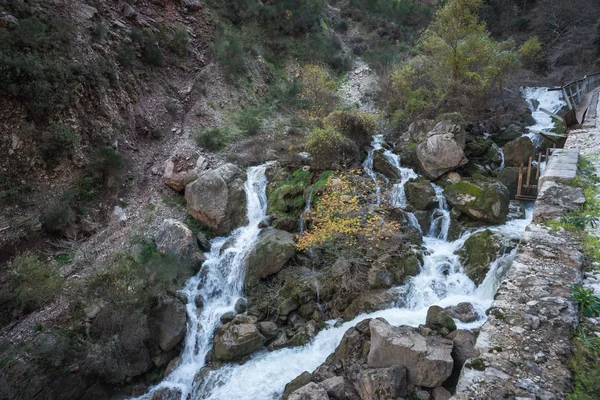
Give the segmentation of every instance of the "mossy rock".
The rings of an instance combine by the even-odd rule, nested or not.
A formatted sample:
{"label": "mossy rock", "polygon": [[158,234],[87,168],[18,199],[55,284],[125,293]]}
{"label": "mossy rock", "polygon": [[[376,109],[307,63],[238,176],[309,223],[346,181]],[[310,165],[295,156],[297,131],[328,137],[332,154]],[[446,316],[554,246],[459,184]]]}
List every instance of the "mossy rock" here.
{"label": "mossy rock", "polygon": [[495,224],[503,224],[506,220],[508,212],[509,198],[509,191],[504,185],[498,182],[491,182],[480,179],[469,179],[447,186],[445,192],[448,203],[470,218],[474,220]]}
{"label": "mossy rock", "polygon": [[465,273],[474,283],[478,285],[482,283],[492,263],[499,257],[504,247],[502,243],[502,238],[497,234],[488,229],[475,233],[466,240],[462,248],[458,252],[459,257]]}
{"label": "mossy rock", "polygon": [[277,216],[288,216],[298,218],[302,211],[304,206],[304,195],[305,185],[298,183],[294,183],[290,184],[286,183],[282,183],[273,188],[268,191],[268,212]]}

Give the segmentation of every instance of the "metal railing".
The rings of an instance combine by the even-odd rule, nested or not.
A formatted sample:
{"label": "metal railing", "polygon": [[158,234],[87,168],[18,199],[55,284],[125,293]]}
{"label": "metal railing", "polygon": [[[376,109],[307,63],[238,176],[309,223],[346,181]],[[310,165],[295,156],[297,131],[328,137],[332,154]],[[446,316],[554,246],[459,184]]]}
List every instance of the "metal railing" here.
{"label": "metal railing", "polygon": [[571,82],[563,86],[562,87],[562,92],[570,110],[576,109],[586,94],[590,92],[600,85],[600,72],[595,74],[587,75],[583,78],[579,80]]}

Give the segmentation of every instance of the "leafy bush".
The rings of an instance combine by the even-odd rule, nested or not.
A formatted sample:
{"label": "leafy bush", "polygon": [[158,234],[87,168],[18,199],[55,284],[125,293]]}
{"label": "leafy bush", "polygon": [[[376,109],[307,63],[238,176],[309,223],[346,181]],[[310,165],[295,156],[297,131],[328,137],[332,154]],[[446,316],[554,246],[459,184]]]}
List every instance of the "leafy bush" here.
{"label": "leafy bush", "polygon": [[231,135],[228,129],[224,128],[215,128],[211,129],[195,128],[195,139],[198,146],[202,147],[210,151],[219,151],[226,147],[229,144]]}
{"label": "leafy bush", "polygon": [[108,27],[102,22],[100,21],[95,23],[92,29],[91,35],[92,37],[95,41],[99,41],[105,38],[108,32]]}
{"label": "leafy bush", "polygon": [[373,114],[354,111],[339,110],[330,114],[325,120],[325,124],[331,126],[348,138],[355,142],[358,147],[361,148],[371,142],[371,136],[375,133],[376,125],[376,119]]}
{"label": "leafy bush", "polygon": [[110,147],[101,147],[94,150],[91,157],[91,161],[89,167],[92,174],[99,177],[105,184],[112,183],[116,186],[120,181],[121,174],[123,167],[123,161],[119,152]]}
{"label": "leafy bush", "polygon": [[38,149],[45,160],[49,161],[54,160],[63,155],[69,155],[73,153],[76,145],[80,140],[79,135],[71,131],[69,127],[61,123],[52,123],[50,127],[50,131],[47,138],[37,138],[36,142]]}
{"label": "leafy bush", "polygon": [[306,113],[306,117],[310,120],[320,120],[332,112],[338,102],[336,94],[337,87],[336,83],[331,77],[325,68],[316,64],[310,64],[304,66],[301,71],[302,92],[298,96],[309,104]]}
{"label": "leafy bush", "polygon": [[234,78],[246,75],[248,71],[248,52],[249,50],[244,42],[240,33],[232,29],[224,29],[217,35],[215,40],[212,45],[212,49],[218,62],[224,66],[229,79],[233,80]]}
{"label": "leafy bush", "polygon": [[581,314],[586,317],[591,317],[600,316],[600,297],[596,296],[593,289],[589,288],[585,288],[577,285],[573,285],[572,288],[573,289],[572,296],[579,304]]}
{"label": "leafy bush", "polygon": [[41,261],[38,256],[28,253],[24,253],[12,260],[8,266],[8,279],[0,293],[0,304],[3,310],[0,320],[0,324],[3,325],[11,321],[12,317],[37,310],[45,305],[58,295],[62,286],[64,281],[57,268],[51,266]]}
{"label": "leafy bush", "polygon": [[264,111],[256,108],[251,107],[245,109],[240,112],[236,119],[236,123],[238,127],[245,135],[249,135],[251,136],[256,134],[260,131],[263,121]]}
{"label": "leafy bush", "polygon": [[135,62],[135,47],[129,43],[123,42],[119,44],[119,45],[116,51],[116,57],[118,62],[124,67],[128,68],[133,66]]}
{"label": "leafy bush", "polygon": [[188,31],[186,27],[179,27],[174,30],[172,37],[169,43],[169,47],[171,51],[175,54],[179,56],[187,56],[190,39],[189,38]]}
{"label": "leafy bush", "polygon": [[172,99],[169,99],[165,104],[165,108],[167,111],[167,112],[173,116],[175,116],[179,110],[179,103],[176,101]]}
{"label": "leafy bush", "polygon": [[537,36],[533,36],[523,43],[518,50],[521,61],[524,67],[535,71],[539,71],[543,68],[544,62],[544,56],[542,46],[542,44]]}
{"label": "leafy bush", "polygon": [[358,148],[354,142],[344,136],[334,128],[330,126],[313,129],[310,134],[306,144],[306,149],[311,155],[311,162],[316,169],[345,169],[350,167],[353,163],[357,162],[359,155]]}
{"label": "leafy bush", "polygon": [[138,45],[141,51],[141,58],[145,63],[156,66],[161,66],[163,63],[163,53],[160,47],[158,39],[154,33],[148,29],[141,29],[134,27],[131,33],[131,38],[132,42]]}
{"label": "leafy bush", "polygon": [[76,214],[72,204],[72,199],[70,195],[60,197],[62,198],[50,204],[50,206],[43,212],[43,219],[44,227],[48,232],[55,233],[62,233],[76,221]]}

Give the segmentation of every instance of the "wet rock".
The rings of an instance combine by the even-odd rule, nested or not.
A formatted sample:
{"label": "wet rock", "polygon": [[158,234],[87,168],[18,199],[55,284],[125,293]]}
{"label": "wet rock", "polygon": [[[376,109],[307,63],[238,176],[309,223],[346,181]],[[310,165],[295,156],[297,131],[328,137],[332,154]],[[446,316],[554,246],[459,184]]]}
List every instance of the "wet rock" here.
{"label": "wet rock", "polygon": [[201,251],[205,252],[209,252],[211,248],[211,246],[210,242],[204,233],[200,232],[199,231],[196,235],[197,242],[199,247]]}
{"label": "wet rock", "polygon": [[435,387],[440,385],[452,374],[453,362],[451,355],[453,341],[435,336],[423,337],[412,327],[394,327],[379,319],[372,319],[370,323],[370,349],[368,355],[368,366],[372,368],[384,368],[396,365],[404,365],[407,370],[407,381],[409,388],[416,386]]}
{"label": "wet rock", "polygon": [[278,316],[281,317],[286,317],[293,311],[297,310],[299,306],[298,302],[293,298],[287,298],[279,305],[278,310]]}
{"label": "wet rock", "polygon": [[344,311],[344,320],[352,320],[358,315],[362,313],[372,312],[383,309],[393,302],[394,296],[385,289],[381,289],[377,290],[373,290],[362,294],[351,303]]}
{"label": "wet rock", "polygon": [[225,313],[220,317],[220,321],[224,324],[226,324],[232,321],[236,317],[235,312],[230,311]]}
{"label": "wet rock", "polygon": [[201,297],[203,296],[198,295],[194,300],[196,306],[198,310],[202,309],[204,305],[204,299]]}
{"label": "wet rock", "polygon": [[473,305],[467,302],[462,302],[451,308],[451,313],[452,317],[457,319],[464,323],[469,323],[477,320],[479,317],[475,311]]}
{"label": "wet rock", "polygon": [[479,351],[475,349],[476,337],[470,330],[456,330],[445,337],[453,341],[452,357],[460,368],[470,358],[475,358],[479,356]]}
{"label": "wet rock", "polygon": [[[517,192],[518,187],[519,167],[504,167],[498,174],[498,181],[504,185],[508,189],[510,198],[514,198]],[[526,177],[527,169],[528,168],[524,168],[524,174]]]}
{"label": "wet rock", "polygon": [[151,312],[150,319],[150,324],[153,328],[153,337],[163,351],[169,351],[179,344],[185,336],[187,317],[185,306],[179,300],[172,298],[167,298]]}
{"label": "wet rock", "polygon": [[241,298],[237,300],[234,307],[235,311],[237,314],[241,314],[247,311],[247,300],[243,298]]}
{"label": "wet rock", "polygon": [[434,188],[429,180],[420,179],[418,180],[411,180],[405,184],[405,191],[408,202],[418,210],[432,210],[438,206],[438,199]]}
{"label": "wet rock", "polygon": [[406,368],[400,365],[396,365],[388,368],[370,369],[363,371],[357,385],[357,390],[361,399],[368,400],[388,400],[405,397],[407,386],[407,373]]}
{"label": "wet rock", "polygon": [[270,228],[262,230],[256,243],[250,252],[247,258],[247,270],[245,282],[246,287],[253,286],[260,280],[277,273],[281,270],[290,258],[294,255],[296,247],[294,239],[294,235],[288,232]]}
{"label": "wet rock", "polygon": [[319,384],[327,393],[330,398],[337,399],[353,399],[358,398],[358,395],[354,389],[352,383],[348,380],[341,376],[336,376],[324,380]]}
{"label": "wet rock", "polygon": [[447,330],[449,333],[457,329],[456,324],[450,314],[450,312],[438,306],[432,306],[428,308],[426,319],[426,327],[438,331]]}
{"label": "wet rock", "polygon": [[203,263],[206,259],[199,247],[196,238],[191,230],[183,223],[173,219],[165,219],[159,228],[155,238],[157,249],[160,253],[167,254],[172,254],[181,258],[182,260],[190,262],[197,266]]}
{"label": "wet rock", "polygon": [[267,339],[263,336],[259,331],[256,325],[252,324],[237,324],[235,325],[225,325],[218,328],[213,339],[214,357],[218,360],[227,361],[238,360],[252,353],[262,347]]}
{"label": "wet rock", "polygon": [[312,382],[292,392],[289,396],[287,400],[329,400],[329,396],[328,396],[326,391],[317,384]]}
{"label": "wet rock", "polygon": [[455,124],[450,121],[441,121],[429,132],[425,141],[418,145],[416,154],[420,168],[425,176],[430,179],[436,179],[446,173],[468,163],[468,161],[461,147],[457,141],[462,133],[462,129],[459,125]]}
{"label": "wet rock", "polygon": [[416,397],[420,400],[429,400],[431,397],[430,393],[424,390],[417,390],[414,392]]}
{"label": "wet rock", "polygon": [[385,155],[385,151],[383,149],[374,151],[373,158],[373,169],[391,179],[399,179],[400,177],[398,171],[396,167]]}
{"label": "wet rock", "polygon": [[505,222],[508,213],[509,195],[507,188],[499,182],[490,182],[482,180],[466,179],[455,184],[447,186],[445,190],[445,195],[449,204],[474,220],[486,222],[494,224],[501,224]]}
{"label": "wet rock", "polygon": [[277,324],[271,321],[262,321],[257,324],[257,326],[262,335],[265,336],[265,337],[267,341],[272,339],[278,336],[279,332],[279,328],[278,328]]}
{"label": "wet rock", "polygon": [[522,163],[527,165],[530,157],[535,157],[536,149],[530,138],[525,135],[505,144],[504,149],[505,165],[511,167],[519,167]]}
{"label": "wet rock", "polygon": [[504,146],[505,144],[518,138],[523,135],[523,128],[515,124],[514,124],[502,129],[498,132],[492,135],[490,138],[500,146]]}
{"label": "wet rock", "polygon": [[372,268],[368,270],[367,281],[370,288],[376,289],[385,288],[390,288],[394,282],[394,278],[391,272],[385,269],[377,268]]}
{"label": "wet rock", "polygon": [[284,400],[288,398],[290,394],[303,387],[311,382],[312,376],[309,372],[305,371],[291,381],[286,384],[282,398]]}
{"label": "wet rock", "polygon": [[300,328],[296,332],[289,341],[289,346],[302,346],[310,342],[315,337],[318,332],[318,328],[315,321],[311,320]]}
{"label": "wet rock", "polygon": [[226,164],[218,168],[208,171],[196,180],[188,184],[185,189],[185,196],[187,203],[187,210],[193,217],[209,227],[220,235],[228,232],[237,227],[246,223],[246,198],[244,188],[244,176],[243,171],[233,164]]}
{"label": "wet rock", "polygon": [[276,229],[293,233],[298,231],[299,227],[298,223],[298,219],[290,216],[280,216],[273,221],[273,227]]}
{"label": "wet rock", "polygon": [[505,252],[509,243],[504,240],[502,236],[487,229],[483,231],[475,233],[466,240],[462,248],[458,250],[458,254],[465,273],[476,285],[480,285],[483,281],[489,270],[492,263]]}

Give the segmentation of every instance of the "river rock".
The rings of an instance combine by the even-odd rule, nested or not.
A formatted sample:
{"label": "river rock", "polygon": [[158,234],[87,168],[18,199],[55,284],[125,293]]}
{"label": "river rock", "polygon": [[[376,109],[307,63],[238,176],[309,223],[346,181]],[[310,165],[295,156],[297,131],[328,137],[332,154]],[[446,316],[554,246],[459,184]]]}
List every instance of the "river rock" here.
{"label": "river rock", "polygon": [[435,336],[429,336],[425,337],[418,333],[416,329],[404,326],[394,327],[379,319],[372,319],[370,323],[370,348],[367,359],[369,368],[384,368],[396,365],[403,365],[407,370],[407,382],[409,389],[415,386],[434,387],[439,386],[452,374],[453,360],[451,356],[453,341]]}
{"label": "river rock", "polygon": [[386,289],[380,289],[378,290],[374,290],[363,293],[354,300],[351,303],[344,311],[344,320],[351,320],[360,314],[385,309],[388,305],[392,303],[395,297]]}
{"label": "river rock", "polygon": [[152,311],[150,315],[150,326],[152,327],[153,337],[163,351],[169,351],[179,344],[185,336],[186,332],[186,328],[187,316],[185,307],[183,303],[177,299],[169,297],[164,300],[156,307]]}
{"label": "river rock", "polygon": [[482,180],[466,179],[455,184],[447,186],[445,190],[445,195],[449,204],[472,219],[494,224],[501,224],[505,222],[508,213],[509,193],[506,187],[502,184],[498,182],[490,182]]}
{"label": "river rock", "polygon": [[507,143],[520,137],[523,135],[523,128],[515,124],[514,124],[502,129],[498,132],[492,135],[490,138],[500,146],[503,146]]}
{"label": "river rock", "polygon": [[409,125],[407,133],[411,141],[415,143],[419,143],[425,140],[433,122],[432,120],[417,120]]}
{"label": "river rock", "polygon": [[462,129],[459,125],[455,124],[450,121],[441,121],[429,132],[425,141],[418,145],[416,153],[419,165],[426,178],[432,179],[436,179],[446,173],[466,164],[468,160],[465,155],[463,150],[457,141],[458,137],[462,134]]}
{"label": "river rock", "polygon": [[257,324],[257,326],[261,334],[268,340],[270,340],[276,337],[279,333],[279,329],[276,323],[271,321],[262,321]]}
{"label": "river rock", "polygon": [[529,157],[535,157],[536,149],[530,138],[526,136],[523,136],[509,142],[504,145],[504,150],[505,166],[514,167],[519,167],[522,163],[528,166]]}
{"label": "river rock", "polygon": [[158,251],[164,254],[166,253],[173,254],[181,258],[182,260],[190,262],[196,265],[203,263],[206,259],[199,247],[196,238],[191,230],[183,223],[173,219],[166,219],[160,226],[155,237],[155,241]]}
{"label": "river rock", "polygon": [[350,381],[341,376],[336,376],[323,380],[319,385],[324,389],[325,389],[330,398],[337,399],[357,399],[358,395]]}
{"label": "river rock", "polygon": [[526,216],[526,211],[524,202],[520,200],[511,200],[509,204],[509,212],[507,218],[508,220],[519,219],[524,219]]}
{"label": "river rock", "polygon": [[220,319],[221,323],[226,324],[230,322],[234,319],[236,315],[232,310],[221,315]]}
{"label": "river rock", "polygon": [[200,232],[199,231],[196,235],[197,242],[199,247],[201,251],[205,252],[209,252],[211,248],[211,246],[210,242],[204,233]]}
{"label": "river rock", "polygon": [[433,397],[433,400],[449,400],[452,396],[452,394],[447,390],[443,387],[440,386],[433,389],[431,393]]}
{"label": "river rock", "polygon": [[229,325],[222,326],[217,329],[213,342],[214,355],[215,359],[225,361],[239,360],[245,356],[250,354],[262,347],[266,341],[265,337],[261,334],[256,325],[252,324],[243,324]]}
{"label": "river rock", "polygon": [[375,369],[368,369],[362,372],[357,385],[357,390],[361,399],[368,400],[388,400],[406,397],[407,381],[407,372],[405,367],[400,365],[395,365],[391,367]]}
{"label": "river rock", "polygon": [[373,156],[373,169],[376,171],[381,173],[387,177],[391,179],[400,179],[399,173],[396,167],[385,155],[385,151],[382,149],[379,150],[375,150]]}
{"label": "river rock", "polygon": [[479,317],[476,312],[472,304],[467,302],[462,302],[451,308],[451,317],[455,318],[464,323],[469,323],[474,321],[478,319]]}
{"label": "river rock", "polygon": [[465,242],[462,248],[458,250],[459,259],[467,276],[477,285],[482,283],[489,270],[491,264],[502,254],[505,249],[503,242],[503,238],[498,234],[488,229],[472,234]]}
{"label": "river rock", "polygon": [[281,270],[290,258],[294,255],[296,247],[293,234],[286,231],[279,230],[272,228],[268,228],[262,230],[256,243],[250,252],[247,258],[247,269],[245,281],[246,287],[255,285],[260,280],[277,273]]}
{"label": "river rock", "polygon": [[432,210],[438,206],[438,199],[434,188],[429,180],[420,179],[416,180],[413,180],[406,182],[405,187],[406,196],[409,203],[418,210]]}
{"label": "river rock", "polygon": [[453,331],[457,329],[456,324],[453,319],[449,311],[442,308],[439,306],[435,305],[428,308],[426,319],[426,327],[438,331],[442,331],[446,330],[448,333]]}
{"label": "river rock", "polygon": [[234,308],[236,313],[241,314],[247,311],[247,300],[243,298],[239,298],[236,302]]}
{"label": "river rock", "polygon": [[246,197],[244,189],[244,176],[243,171],[233,164],[226,164],[218,168],[208,171],[196,180],[188,184],[185,189],[185,198],[187,202],[187,210],[193,217],[209,227],[219,235],[224,234],[247,222],[246,211]]}
{"label": "river rock", "polygon": [[312,382],[292,392],[289,396],[287,400],[330,400],[326,390],[322,388],[317,384]]}
{"label": "river rock", "polygon": [[[517,192],[518,186],[519,168],[515,167],[504,167],[498,174],[498,181],[504,185],[508,189],[510,198],[514,198]],[[524,168],[524,177],[526,177],[527,172],[527,168]]]}
{"label": "river rock", "polygon": [[479,356],[479,351],[475,348],[476,338],[475,334],[468,330],[461,329],[453,332],[446,336],[449,339],[453,341],[452,357],[458,365],[462,367],[468,358],[474,358]]}

